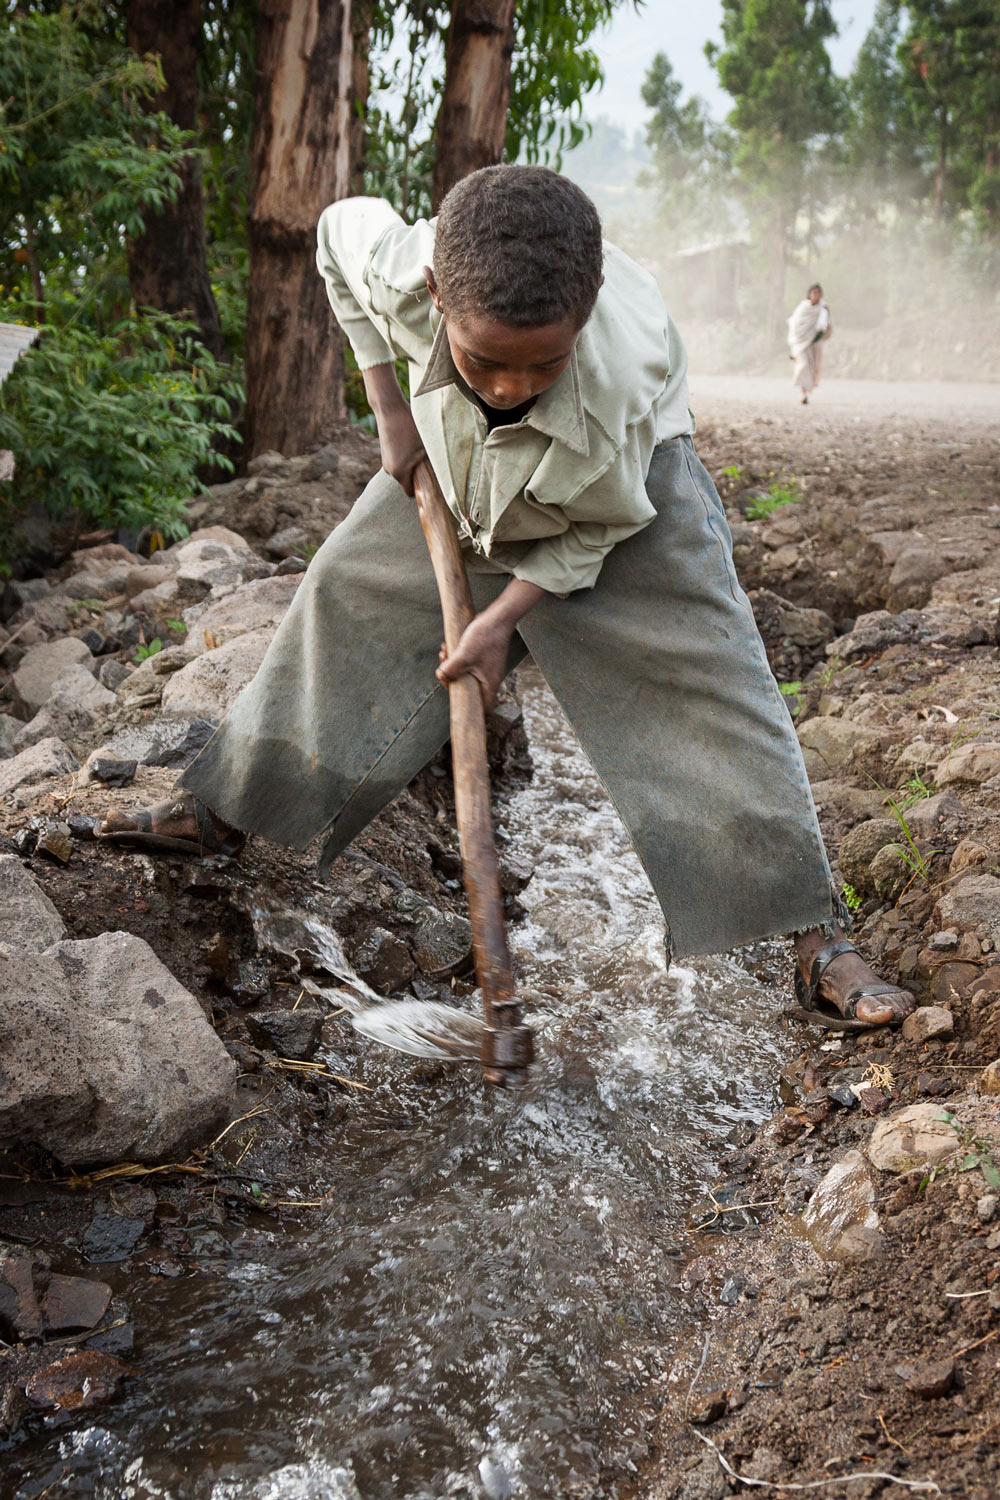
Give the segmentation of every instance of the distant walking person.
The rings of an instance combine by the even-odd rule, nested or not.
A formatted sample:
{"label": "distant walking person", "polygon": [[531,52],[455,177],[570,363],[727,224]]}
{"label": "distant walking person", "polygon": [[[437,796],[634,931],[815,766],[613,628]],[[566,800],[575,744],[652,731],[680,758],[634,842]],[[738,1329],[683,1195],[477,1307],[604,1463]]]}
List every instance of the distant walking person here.
{"label": "distant walking person", "polygon": [[788,340],[791,358],[794,362],[793,382],[802,390],[801,404],[808,404],[809,392],[819,386],[821,369],[821,343],[832,335],[832,326],[829,309],[823,298],[822,288],[817,282],[809,288],[806,297],[796,307],[788,320]]}

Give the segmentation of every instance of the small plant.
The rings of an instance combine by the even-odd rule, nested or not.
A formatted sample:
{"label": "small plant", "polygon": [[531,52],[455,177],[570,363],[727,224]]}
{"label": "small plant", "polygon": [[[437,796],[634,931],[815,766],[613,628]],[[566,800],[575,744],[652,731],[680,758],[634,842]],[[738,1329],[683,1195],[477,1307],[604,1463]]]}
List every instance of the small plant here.
{"label": "small plant", "polygon": [[801,709],[805,689],[802,681],[793,681],[791,682],[779,683],[779,689],[782,695],[790,700],[788,707],[794,719]]}
{"label": "small plant", "polygon": [[956,1130],[958,1144],[964,1147],[966,1153],[962,1160],[952,1166],[953,1171],[964,1172],[979,1169],[991,1191],[1000,1191],[1000,1172],[993,1154],[996,1144],[991,1138],[976,1137],[968,1127],[963,1127],[951,1111],[944,1109],[933,1117],[950,1125]]}
{"label": "small plant", "polygon": [[188,628],[185,622],[180,619],[167,619],[166,624],[170,631],[181,636],[187,636]]}
{"label": "small plant", "polygon": [[914,803],[902,801],[893,796],[872,776],[873,783],[882,794],[891,813],[898,823],[903,835],[903,842],[894,843],[887,846],[900,856],[905,865],[926,885],[930,883],[930,859],[944,851],[934,849],[925,854],[920,851],[913,837],[905,816],[905,809]]}
{"label": "small plant", "polygon": [[140,643],[137,647],[136,654],[134,658],[135,662],[139,663],[157,654],[163,650],[163,641],[158,637],[154,637],[149,643]]}
{"label": "small plant", "polygon": [[824,687],[828,686],[832,679],[840,670],[844,664],[838,656],[833,656],[825,667],[820,675],[820,685]]}
{"label": "small plant", "polygon": [[937,788],[933,781],[928,785],[919,774],[915,773],[897,790],[904,795],[899,796],[896,800],[901,810],[905,811],[933,795]]}
{"label": "small plant", "polygon": [[93,613],[103,613],[106,607],[106,602],[98,598],[85,598],[72,601],[68,606],[69,612],[74,613],[85,611]]}
{"label": "small plant", "polygon": [[764,494],[753,497],[746,506],[745,511],[746,519],[752,521],[766,519],[780,508],[800,502],[803,498],[796,481],[792,479],[774,486]]}
{"label": "small plant", "polygon": [[851,913],[857,912],[860,908],[863,901],[862,897],[851,884],[844,882],[841,893],[845,904]]}

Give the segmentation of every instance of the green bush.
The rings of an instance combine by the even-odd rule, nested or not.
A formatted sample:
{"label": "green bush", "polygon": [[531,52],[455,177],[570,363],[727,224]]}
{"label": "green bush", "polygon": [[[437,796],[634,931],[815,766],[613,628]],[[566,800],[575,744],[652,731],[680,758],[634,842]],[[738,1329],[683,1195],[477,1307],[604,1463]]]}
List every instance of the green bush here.
{"label": "green bush", "polygon": [[15,480],[0,486],[0,556],[8,549],[16,517],[27,504],[40,501],[58,518],[76,512],[89,524],[138,530],[152,524],[172,538],[185,535],[184,503],[199,486],[195,471],[208,460],[231,471],[231,461],[212,451],[215,440],[238,438],[230,420],[243,395],[231,371],[220,367],[194,336],[191,326],[162,314],[148,312],[124,318],[106,334],[74,322],[45,329],[39,342],[22,356],[0,394],[0,445],[15,453]]}
{"label": "green bush", "polygon": [[792,480],[773,486],[768,492],[754,497],[746,504],[744,512],[747,520],[752,521],[766,519],[778,509],[791,504],[796,504],[801,501],[802,495],[794,478]]}

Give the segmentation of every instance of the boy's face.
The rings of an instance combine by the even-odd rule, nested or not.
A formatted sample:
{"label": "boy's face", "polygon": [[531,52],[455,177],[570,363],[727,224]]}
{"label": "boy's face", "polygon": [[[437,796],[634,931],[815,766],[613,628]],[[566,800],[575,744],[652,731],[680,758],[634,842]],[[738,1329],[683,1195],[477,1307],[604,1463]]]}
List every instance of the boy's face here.
{"label": "boy's face", "polygon": [[[445,317],[446,334],[455,366],[471,389],[489,406],[501,410],[513,409],[537,397],[557,380],[570,362],[579,331],[573,318],[536,327],[525,328],[502,323],[484,314],[469,313],[459,318]],[[432,274],[428,274],[428,286],[436,306],[443,312]]]}
{"label": "boy's face", "polygon": [[808,299],[814,306],[820,303],[822,296],[822,292],[820,288],[814,287],[809,290],[808,295]]}

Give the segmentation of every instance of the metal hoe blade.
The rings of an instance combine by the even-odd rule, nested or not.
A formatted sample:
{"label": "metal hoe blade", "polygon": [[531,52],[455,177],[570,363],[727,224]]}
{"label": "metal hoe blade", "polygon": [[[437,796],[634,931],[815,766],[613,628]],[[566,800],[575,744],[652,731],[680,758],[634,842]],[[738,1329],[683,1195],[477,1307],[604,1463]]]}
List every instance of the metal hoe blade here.
{"label": "metal hoe blade", "polygon": [[403,1053],[420,1057],[456,1061],[480,1062],[486,1029],[482,1019],[454,1007],[431,1001],[406,1000],[370,1007],[352,1016],[353,1029],[373,1040]]}

